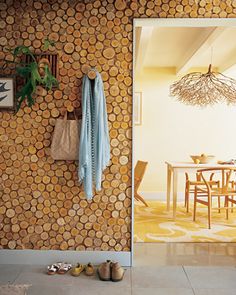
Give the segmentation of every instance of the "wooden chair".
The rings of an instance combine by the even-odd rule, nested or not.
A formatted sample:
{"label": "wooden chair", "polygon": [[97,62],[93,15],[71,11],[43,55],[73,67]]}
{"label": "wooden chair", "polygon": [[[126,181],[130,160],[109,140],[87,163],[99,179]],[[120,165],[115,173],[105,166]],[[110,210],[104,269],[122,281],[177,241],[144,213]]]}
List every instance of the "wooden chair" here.
{"label": "wooden chair", "polygon": [[137,201],[141,201],[147,208],[148,206],[148,205],[143,198],[143,197],[140,196],[138,192],[139,187],[142,181],[143,177],[145,173],[148,162],[141,161],[137,161],[134,171],[134,197]]}
{"label": "wooden chair", "polygon": [[[204,205],[208,207],[208,228],[211,229],[211,213],[212,209],[217,209],[219,210],[223,208],[226,210],[226,219],[228,219],[230,206],[229,207],[229,203],[236,204],[236,200],[234,200],[234,196],[236,196],[236,189],[232,187],[231,183],[231,179],[232,173],[236,171],[235,167],[230,168],[226,168],[222,167],[223,168],[214,168],[198,170],[199,176],[204,182],[204,185],[196,185],[194,192],[194,207],[193,220],[196,221],[196,215],[197,203]],[[221,175],[221,179],[220,183],[218,187],[214,187],[210,185],[210,180],[207,180],[207,175],[209,172],[220,173]],[[212,199],[215,197],[220,198],[224,198],[224,207],[220,207],[218,202],[218,207],[214,208],[212,206]]]}
{"label": "wooden chair", "polygon": [[[194,193],[195,189],[195,186],[198,185],[204,184],[203,180],[200,179],[200,175],[198,173],[196,176],[196,180],[190,180],[189,177],[188,173],[185,173],[185,179],[186,177],[185,186],[185,205],[187,213],[189,212],[189,205],[190,193]],[[213,179],[214,173],[212,173],[210,177],[210,182],[211,186],[215,186],[213,185],[219,186],[219,181],[214,181]],[[218,200],[219,205],[220,207],[220,197]],[[220,208],[219,211],[220,213]]]}

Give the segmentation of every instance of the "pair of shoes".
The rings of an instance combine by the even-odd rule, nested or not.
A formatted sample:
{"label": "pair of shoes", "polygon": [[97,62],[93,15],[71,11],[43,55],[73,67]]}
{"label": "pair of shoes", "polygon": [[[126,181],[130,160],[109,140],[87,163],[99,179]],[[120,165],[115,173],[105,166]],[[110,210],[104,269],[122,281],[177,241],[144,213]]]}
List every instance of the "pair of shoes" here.
{"label": "pair of shoes", "polygon": [[86,264],[88,265],[83,265],[79,263],[78,262],[77,266],[72,268],[70,274],[73,276],[79,276],[85,269],[85,274],[88,276],[92,276],[94,273],[94,269],[91,263]]}
{"label": "pair of shoes", "polygon": [[72,265],[68,263],[61,262],[57,262],[57,263],[50,265],[47,267],[47,273],[48,275],[52,275],[57,273],[58,274],[64,274],[69,271],[72,267]]}
{"label": "pair of shoes", "polygon": [[122,280],[124,276],[125,270],[117,263],[119,262],[114,262],[114,263],[109,260],[106,261],[99,266],[97,271],[98,273],[99,279],[103,281],[110,281],[117,282]]}

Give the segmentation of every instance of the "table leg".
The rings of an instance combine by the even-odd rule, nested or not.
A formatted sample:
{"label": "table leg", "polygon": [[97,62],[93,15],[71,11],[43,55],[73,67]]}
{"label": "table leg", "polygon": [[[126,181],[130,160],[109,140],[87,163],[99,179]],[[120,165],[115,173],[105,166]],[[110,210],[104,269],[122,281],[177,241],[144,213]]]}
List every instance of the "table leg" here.
{"label": "table leg", "polygon": [[171,187],[171,183],[172,171],[170,165],[167,165],[167,211],[171,210],[170,209],[170,199]]}
{"label": "table leg", "polygon": [[177,171],[174,170],[173,175],[173,218],[175,221],[176,215],[177,199],[177,183],[178,185]]}

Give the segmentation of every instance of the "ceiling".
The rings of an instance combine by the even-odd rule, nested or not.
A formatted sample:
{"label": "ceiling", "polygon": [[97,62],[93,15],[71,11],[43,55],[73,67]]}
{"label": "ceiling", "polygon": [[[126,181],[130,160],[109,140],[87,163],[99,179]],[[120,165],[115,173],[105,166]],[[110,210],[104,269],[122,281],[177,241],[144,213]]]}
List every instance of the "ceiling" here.
{"label": "ceiling", "polygon": [[218,71],[227,73],[233,70],[235,71],[236,57],[236,44],[235,40],[236,32],[236,27],[151,27],[138,27],[136,30],[136,45],[135,49],[136,53],[136,62],[135,67],[137,72],[141,72],[145,67],[160,68],[165,68],[170,67],[175,69],[177,75],[182,75],[187,73],[193,68],[207,68],[212,59],[212,64]]}

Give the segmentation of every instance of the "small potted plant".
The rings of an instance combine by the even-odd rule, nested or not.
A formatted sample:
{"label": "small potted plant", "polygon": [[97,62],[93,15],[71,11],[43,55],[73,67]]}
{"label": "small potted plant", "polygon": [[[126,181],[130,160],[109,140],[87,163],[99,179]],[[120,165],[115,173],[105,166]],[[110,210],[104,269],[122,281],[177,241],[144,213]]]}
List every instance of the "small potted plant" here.
{"label": "small potted plant", "polygon": [[[18,111],[25,100],[26,100],[26,104],[30,107],[35,103],[33,96],[36,90],[36,86],[40,85],[46,89],[51,90],[54,86],[58,87],[58,82],[56,78],[51,74],[49,62],[45,57],[37,61],[35,56],[28,46],[21,45],[12,50],[8,50],[13,54],[13,61],[6,61],[6,63],[14,63],[15,65],[16,74],[23,78],[24,82],[23,86],[16,92],[16,96],[17,102],[16,111]],[[53,47],[55,42],[48,39],[45,39],[42,49],[47,50],[51,44]],[[22,61],[23,55],[31,57],[27,60],[31,60],[28,62]]]}

